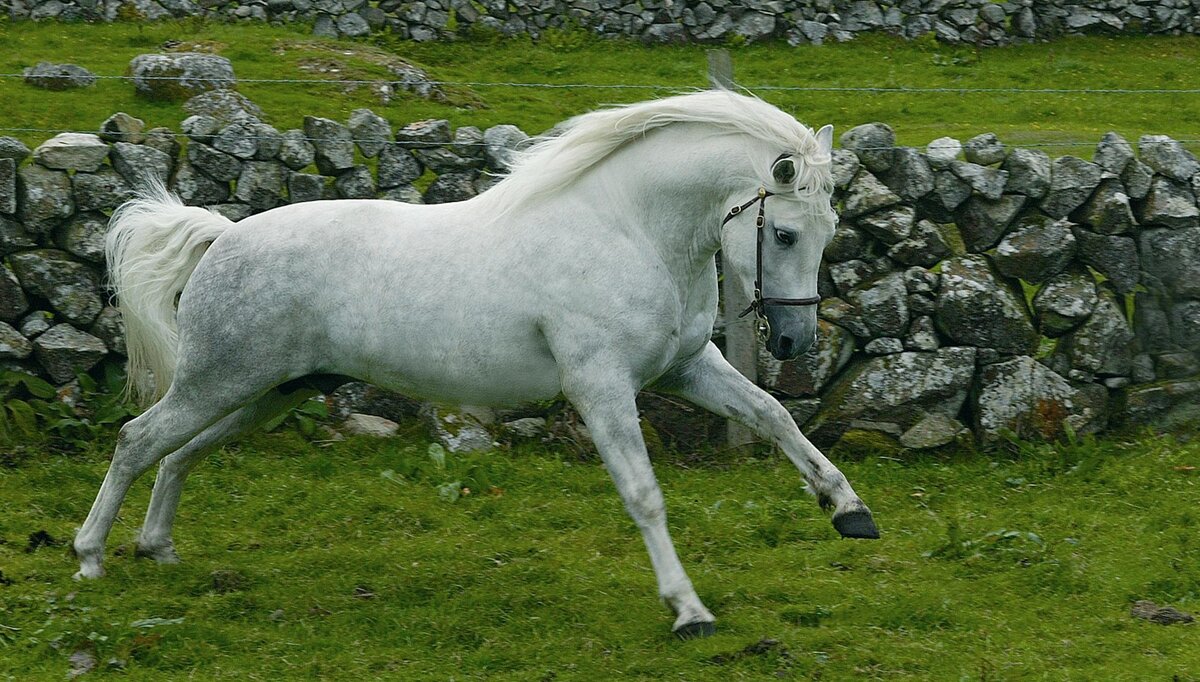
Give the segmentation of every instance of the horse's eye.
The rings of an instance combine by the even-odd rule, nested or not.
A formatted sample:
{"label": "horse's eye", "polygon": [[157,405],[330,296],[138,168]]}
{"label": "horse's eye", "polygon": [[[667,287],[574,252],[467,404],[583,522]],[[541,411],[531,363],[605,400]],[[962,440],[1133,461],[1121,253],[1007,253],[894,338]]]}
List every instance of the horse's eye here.
{"label": "horse's eye", "polygon": [[778,242],[786,246],[790,246],[794,244],[796,239],[795,233],[783,230],[776,230],[775,235]]}

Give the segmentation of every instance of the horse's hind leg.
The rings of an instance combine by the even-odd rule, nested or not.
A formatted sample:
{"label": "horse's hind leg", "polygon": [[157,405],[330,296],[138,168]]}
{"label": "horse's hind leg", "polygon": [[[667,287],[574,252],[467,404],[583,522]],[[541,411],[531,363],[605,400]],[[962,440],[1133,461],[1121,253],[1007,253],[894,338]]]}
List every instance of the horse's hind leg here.
{"label": "horse's hind leg", "polygon": [[162,400],[121,429],[112,461],[92,507],[74,542],[74,548],[81,565],[75,578],[94,578],[104,575],[102,564],[105,542],[128,490],[135,479],[168,454],[179,448],[237,406],[237,402],[221,406],[187,398],[192,391],[180,391],[177,381]]}
{"label": "horse's hind leg", "polygon": [[222,445],[315,395],[316,390],[301,390],[285,393],[279,390],[272,390],[252,403],[243,407],[210,426],[162,461],[156,478],[146,517],[138,538],[136,556],[154,558],[158,563],[175,563],[179,561],[172,539],[172,529],[183,486],[192,469],[208,454]]}

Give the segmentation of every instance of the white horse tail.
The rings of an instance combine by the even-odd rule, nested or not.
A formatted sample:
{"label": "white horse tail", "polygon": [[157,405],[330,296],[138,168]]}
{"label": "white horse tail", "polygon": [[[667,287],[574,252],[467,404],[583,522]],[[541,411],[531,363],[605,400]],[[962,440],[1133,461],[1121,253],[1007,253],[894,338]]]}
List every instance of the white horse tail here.
{"label": "white horse tail", "polygon": [[177,363],[178,331],[176,320],[176,301],[208,246],[232,225],[232,221],[203,208],[187,206],[160,183],[154,182],[139,190],[136,198],[121,205],[112,216],[106,238],[106,257],[109,281],[116,294],[125,329],[128,363],[128,392],[142,404],[153,403],[163,396],[171,383]]}

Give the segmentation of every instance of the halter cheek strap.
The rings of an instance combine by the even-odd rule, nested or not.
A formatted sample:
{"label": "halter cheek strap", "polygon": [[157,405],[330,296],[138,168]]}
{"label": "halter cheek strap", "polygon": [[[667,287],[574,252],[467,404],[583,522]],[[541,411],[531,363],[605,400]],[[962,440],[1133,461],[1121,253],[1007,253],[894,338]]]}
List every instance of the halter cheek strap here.
{"label": "halter cheek strap", "polygon": [[775,195],[764,188],[760,188],[756,196],[743,204],[732,207],[726,215],[722,223],[722,227],[754,204],[758,203],[756,222],[757,237],[756,242],[756,272],[754,286],[754,298],[748,307],[737,316],[741,318],[753,312],[761,319],[765,314],[765,306],[790,306],[813,305],[820,303],[822,297],[818,296],[792,299],[784,298],[763,298],[762,291],[763,248],[765,229],[765,204],[766,198]]}

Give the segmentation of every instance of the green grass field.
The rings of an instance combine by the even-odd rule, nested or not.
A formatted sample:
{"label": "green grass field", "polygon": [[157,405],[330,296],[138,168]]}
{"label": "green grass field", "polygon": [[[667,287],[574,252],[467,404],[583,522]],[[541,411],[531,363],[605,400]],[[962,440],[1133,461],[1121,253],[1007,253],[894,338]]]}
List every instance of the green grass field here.
{"label": "green grass field", "polygon": [[[635,43],[599,40],[582,33],[552,33],[539,43],[485,37],[451,43],[417,44],[381,37],[368,41],[314,40],[305,27],[285,28],[247,24],[225,25],[196,20],[145,25],[85,25],[0,23],[0,73],[15,73],[42,60],[74,61],[102,75],[123,75],[133,55],[157,51],[165,41],[183,41],[179,49],[213,50],[229,58],[240,78],[369,79],[385,77],[387,60],[399,56],[426,67],[434,78],[458,82],[533,82],[559,84],[630,84],[662,87],[626,90],[581,88],[549,89],[482,86],[452,88],[453,104],[435,104],[406,95],[385,106],[367,88],[341,85],[245,83],[239,89],[265,109],[271,121],[280,128],[298,127],[305,113],[345,120],[353,108],[370,106],[397,125],[427,117],[449,118],[455,125],[519,124],[531,132],[539,132],[566,118],[607,103],[629,102],[706,85],[705,46],[646,47]],[[979,51],[875,36],[845,44],[792,48],[780,42],[732,48],[737,81],[747,86],[1047,88],[1200,88],[1200,40],[1194,37],[1120,38],[1093,37]],[[1199,94],[1018,94],[786,92],[759,90],[760,95],[814,126],[831,122],[841,130],[868,121],[886,121],[896,129],[900,143],[920,145],[945,134],[964,138],[991,130],[1010,143],[1082,142],[1052,151],[1087,156],[1102,133],[1113,129],[1134,138],[1145,133],[1166,133],[1181,139],[1200,139]],[[132,84],[110,79],[84,91],[50,93],[27,86],[19,79],[0,78],[0,127],[93,130],[114,111],[127,110],[152,124],[176,127],[184,115],[177,104],[151,102],[135,97]],[[16,135],[32,144],[47,138],[47,133],[25,132]]]}
{"label": "green grass field", "polygon": [[[393,441],[353,440],[321,448],[289,433],[262,435],[213,456],[196,471],[185,493],[176,538],[184,563],[167,567],[131,557],[130,544],[148,499],[149,479],[137,485],[110,539],[106,579],[77,584],[65,545],[26,551],[30,535],[40,530],[65,543],[85,515],[106,466],[107,438],[85,456],[12,449],[0,471],[0,680],[62,680],[75,650],[93,651],[101,667],[89,676],[130,679],[679,680],[821,679],[1004,680],[1195,680],[1200,669],[1195,626],[1154,624],[1130,617],[1130,602],[1144,598],[1194,612],[1200,602],[1200,548],[1196,540],[1200,447],[1161,437],[900,460],[879,457],[839,464],[874,510],[884,535],[878,542],[840,540],[782,457],[721,458],[702,467],[669,457],[658,463],[675,542],[701,596],[718,617],[718,635],[701,641],[675,641],[642,545],[600,464],[556,448],[540,447],[448,458],[441,468],[428,455],[428,442],[412,432]],[[465,485],[471,493],[453,501],[443,491]]]}

